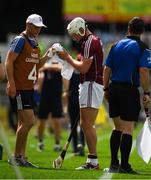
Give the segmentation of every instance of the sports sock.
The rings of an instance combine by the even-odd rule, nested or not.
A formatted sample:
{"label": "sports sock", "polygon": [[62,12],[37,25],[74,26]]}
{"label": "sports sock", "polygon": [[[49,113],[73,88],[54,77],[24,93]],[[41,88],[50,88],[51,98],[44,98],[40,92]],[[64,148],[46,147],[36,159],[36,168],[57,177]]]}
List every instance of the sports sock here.
{"label": "sports sock", "polygon": [[95,166],[98,165],[98,160],[96,155],[88,154],[88,157],[86,163],[90,163]]}
{"label": "sports sock", "polygon": [[122,132],[117,130],[113,130],[110,138],[110,143],[111,157],[111,165],[115,165],[119,164],[118,157],[118,152],[120,145]]}
{"label": "sports sock", "polygon": [[132,136],[128,134],[124,134],[123,133],[120,147],[121,155],[121,167],[125,169],[128,167],[128,162],[129,158],[132,145]]}

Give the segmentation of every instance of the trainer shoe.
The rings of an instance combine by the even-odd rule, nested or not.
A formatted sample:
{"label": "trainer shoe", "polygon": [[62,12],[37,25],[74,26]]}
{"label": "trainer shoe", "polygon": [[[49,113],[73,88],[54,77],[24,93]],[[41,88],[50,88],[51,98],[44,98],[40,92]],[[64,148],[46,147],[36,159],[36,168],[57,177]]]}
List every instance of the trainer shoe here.
{"label": "trainer shoe", "polygon": [[106,173],[118,173],[119,169],[119,165],[111,165],[109,168],[105,168],[103,171]]}
{"label": "trainer shoe", "polygon": [[130,166],[129,164],[127,168],[122,168],[120,165],[119,170],[118,172],[121,173],[136,174],[139,174],[131,168],[131,164]]}
{"label": "trainer shoe", "polygon": [[44,149],[44,143],[42,142],[38,142],[37,147],[37,151],[42,152]]}
{"label": "trainer shoe", "polygon": [[28,161],[27,157],[24,157],[24,160],[26,167],[39,168],[37,165],[35,165]]}
{"label": "trainer shoe", "polygon": [[32,164],[31,162],[27,161],[27,158],[23,158],[22,156],[17,156],[19,157],[11,157],[9,160],[8,158],[8,162],[10,165],[14,165],[24,167],[38,168],[38,166]]}
{"label": "trainer shoe", "polygon": [[55,144],[54,149],[54,151],[59,152],[63,149],[61,147],[60,144]]}
{"label": "trainer shoe", "polygon": [[85,164],[75,169],[78,170],[99,170],[99,164],[95,165],[93,165],[90,163],[85,163]]}

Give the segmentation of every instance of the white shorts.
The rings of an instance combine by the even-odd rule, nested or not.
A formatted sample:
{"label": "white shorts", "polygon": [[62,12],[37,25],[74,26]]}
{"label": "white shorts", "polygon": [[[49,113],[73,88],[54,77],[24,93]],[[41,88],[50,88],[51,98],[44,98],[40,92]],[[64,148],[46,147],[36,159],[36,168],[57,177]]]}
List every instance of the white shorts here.
{"label": "white shorts", "polygon": [[94,108],[99,109],[100,105],[102,104],[104,93],[103,89],[103,85],[101,85],[95,82],[94,82],[87,81],[79,85],[79,102],[80,108],[90,107]]}

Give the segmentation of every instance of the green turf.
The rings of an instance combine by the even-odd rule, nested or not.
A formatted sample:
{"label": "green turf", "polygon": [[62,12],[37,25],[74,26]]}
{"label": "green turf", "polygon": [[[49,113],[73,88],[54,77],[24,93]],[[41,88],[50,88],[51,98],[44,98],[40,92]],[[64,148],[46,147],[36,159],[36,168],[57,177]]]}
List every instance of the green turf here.
{"label": "green turf", "polygon": [[[52,169],[52,161],[58,157],[59,153],[53,151],[54,140],[53,135],[46,133],[45,138],[45,151],[39,153],[36,149],[37,140],[35,137],[35,129],[31,130],[28,140],[28,144],[27,153],[29,161],[39,166],[39,169],[25,168],[19,168],[24,179],[151,179],[151,163],[145,164],[142,159],[138,155],[135,148],[131,156],[130,161],[134,169],[140,173],[139,175],[119,174],[109,174],[112,176],[105,176],[103,169],[109,166],[110,161],[109,140],[110,134],[112,129],[110,125],[105,125],[105,126],[97,128],[98,140],[98,147],[97,145],[98,152],[98,156],[101,169],[97,171],[96,170],[86,171],[76,171],[75,168],[79,166],[85,162],[86,157],[70,156],[72,151],[70,146],[65,160],[61,169]],[[7,154],[5,148],[4,150],[3,160],[0,161],[0,179],[16,179],[16,175],[12,166],[7,163]],[[7,136],[12,149],[14,148],[15,136],[11,133],[7,131]],[[69,130],[64,130],[62,135],[62,139],[61,144],[63,145],[65,142],[69,133]],[[134,133],[134,139],[135,139],[141,127],[142,126],[136,126]],[[1,137],[0,142],[2,142]]]}

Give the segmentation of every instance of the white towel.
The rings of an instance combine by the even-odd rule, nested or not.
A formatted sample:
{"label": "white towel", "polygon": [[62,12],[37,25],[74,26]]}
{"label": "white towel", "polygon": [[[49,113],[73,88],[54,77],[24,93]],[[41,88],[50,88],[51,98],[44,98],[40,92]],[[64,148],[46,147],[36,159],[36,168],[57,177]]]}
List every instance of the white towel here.
{"label": "white towel", "polygon": [[147,163],[148,163],[151,157],[151,124],[150,119],[148,116],[145,121],[144,125],[139,134],[137,138],[136,145],[138,153],[143,160]]}
{"label": "white towel", "polygon": [[62,65],[61,73],[62,77],[63,77],[68,80],[70,80],[72,76],[74,69],[67,61],[64,61]]}
{"label": "white towel", "polygon": [[53,44],[51,48],[49,49],[49,53],[46,55],[51,58],[47,61],[49,63],[57,61],[58,62],[62,65],[61,73],[62,77],[63,77],[68,80],[70,80],[70,79],[72,76],[74,69],[68,62],[63,60],[64,59],[59,58],[59,56],[55,53],[58,52],[64,51],[62,46],[58,43],[54,43],[56,44]]}

